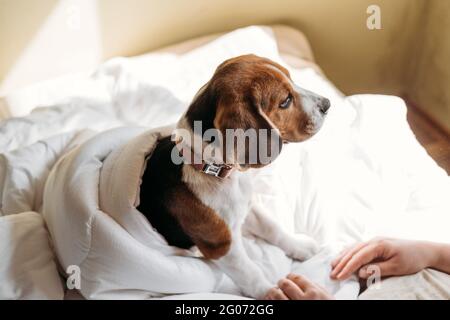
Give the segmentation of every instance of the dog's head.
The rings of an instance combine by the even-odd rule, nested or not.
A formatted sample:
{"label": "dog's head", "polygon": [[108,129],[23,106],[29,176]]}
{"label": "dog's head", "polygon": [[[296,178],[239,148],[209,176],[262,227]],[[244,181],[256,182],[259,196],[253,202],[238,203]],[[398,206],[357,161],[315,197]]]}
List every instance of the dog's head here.
{"label": "dog's head", "polygon": [[[274,159],[281,149],[282,143],[303,141],[313,136],[321,127],[325,116],[330,106],[329,100],[314,93],[301,88],[294,84],[287,69],[268,59],[252,55],[244,55],[227,60],[218,66],[211,80],[201,88],[190,107],[187,116],[194,120],[201,120],[206,121],[206,128],[213,127],[221,131],[222,135],[226,138],[226,129],[240,129],[246,130],[254,129],[259,133],[263,128],[267,134],[265,140],[258,134],[256,143],[260,146],[266,144],[265,149],[274,151],[273,146],[277,143],[275,154],[270,158]],[[237,156],[242,156],[238,162],[241,167],[258,167],[268,163],[263,163],[258,155],[255,162],[251,164],[249,152],[251,146],[246,142],[246,150],[235,150]]]}

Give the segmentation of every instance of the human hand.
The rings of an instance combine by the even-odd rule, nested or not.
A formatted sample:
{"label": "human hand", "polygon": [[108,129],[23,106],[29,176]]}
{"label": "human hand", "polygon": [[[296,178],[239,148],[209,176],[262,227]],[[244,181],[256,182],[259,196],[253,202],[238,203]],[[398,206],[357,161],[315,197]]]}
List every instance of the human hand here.
{"label": "human hand", "polygon": [[332,268],[331,277],[338,280],[343,280],[347,278],[357,271],[359,277],[364,279],[368,278],[371,274],[368,270],[368,266],[377,266],[380,271],[380,276],[385,277],[385,276],[404,275],[416,273],[428,267],[432,264],[433,255],[432,244],[428,242],[378,238],[367,242],[361,243],[343,251],[332,263]]}
{"label": "human hand", "polygon": [[289,274],[286,278],[282,279],[278,282],[278,287],[270,289],[266,295],[264,299],[271,300],[331,300],[335,298],[327,292],[324,288],[314,283],[302,276],[294,274]]}

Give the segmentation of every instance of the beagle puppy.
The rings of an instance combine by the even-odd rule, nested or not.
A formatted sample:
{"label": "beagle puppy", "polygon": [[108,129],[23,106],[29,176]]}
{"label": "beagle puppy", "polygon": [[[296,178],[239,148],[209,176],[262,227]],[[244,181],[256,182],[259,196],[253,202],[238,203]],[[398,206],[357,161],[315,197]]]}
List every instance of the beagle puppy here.
{"label": "beagle puppy", "polygon": [[[290,257],[301,260],[307,259],[318,250],[315,241],[305,235],[296,235],[285,232],[264,209],[252,203],[252,168],[260,168],[273,161],[281,150],[283,143],[304,141],[317,133],[330,106],[329,100],[297,86],[292,82],[288,70],[271,60],[253,55],[245,55],[230,59],[219,65],[210,81],[201,88],[178,123],[173,136],[161,140],[147,161],[147,167],[142,178],[138,210],[144,214],[151,224],[167,241],[169,245],[187,249],[196,246],[205,258],[213,260],[240,288],[245,295],[255,298],[261,298],[276,285],[267,279],[260,268],[249,258],[243,245],[243,232],[251,233],[282,249]],[[255,140],[247,139],[240,148],[225,132],[229,130],[240,133],[241,138],[245,130],[256,130]],[[257,153],[261,149],[271,150],[269,160],[263,158],[259,153],[252,157],[250,150],[255,144]],[[217,135],[207,134],[212,129]]]}

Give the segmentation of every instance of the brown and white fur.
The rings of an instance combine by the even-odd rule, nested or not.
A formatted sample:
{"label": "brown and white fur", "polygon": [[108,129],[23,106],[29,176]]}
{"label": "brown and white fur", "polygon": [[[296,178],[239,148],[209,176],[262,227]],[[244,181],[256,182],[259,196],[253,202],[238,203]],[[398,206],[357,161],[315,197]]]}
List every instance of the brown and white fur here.
{"label": "brown and white fur", "polygon": [[[286,232],[271,218],[270,213],[251,203],[252,193],[252,178],[251,171],[264,165],[260,163],[252,164],[238,160],[239,149],[233,157],[220,158],[234,169],[225,180],[205,174],[187,163],[174,164],[169,154],[175,146],[175,141],[166,140],[159,144],[148,161],[148,169],[144,173],[140,196],[141,202],[138,208],[171,245],[187,248],[196,245],[204,257],[214,261],[241,289],[245,295],[261,299],[275,284],[266,279],[261,269],[248,257],[242,242],[243,232],[248,232],[279,247],[292,258],[303,260],[313,255],[317,249],[315,241],[304,235],[293,235]],[[201,140],[200,147],[204,148],[209,145],[193,132],[193,121],[201,121],[203,131],[214,128],[224,133],[225,129],[275,129],[273,134],[284,142],[300,142],[309,138],[319,130],[330,104],[327,99],[296,86],[290,78],[289,72],[282,66],[270,60],[252,55],[245,55],[228,60],[220,65],[209,82],[201,88],[176,127],[189,131],[197,139]],[[193,150],[200,153],[204,150]]]}

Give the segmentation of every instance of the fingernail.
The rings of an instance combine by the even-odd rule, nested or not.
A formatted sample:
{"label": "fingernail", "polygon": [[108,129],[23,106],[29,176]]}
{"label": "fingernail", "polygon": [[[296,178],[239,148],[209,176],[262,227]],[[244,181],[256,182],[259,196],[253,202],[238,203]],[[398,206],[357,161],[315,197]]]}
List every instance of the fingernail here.
{"label": "fingernail", "polygon": [[279,279],[278,286],[279,288],[280,286],[280,288],[284,286],[286,284],[286,280],[285,279],[281,279],[280,281]]}

